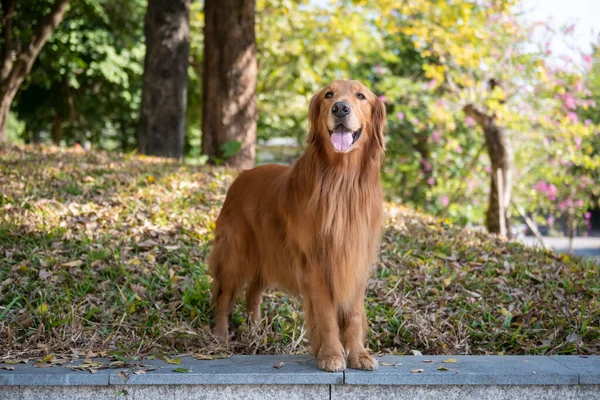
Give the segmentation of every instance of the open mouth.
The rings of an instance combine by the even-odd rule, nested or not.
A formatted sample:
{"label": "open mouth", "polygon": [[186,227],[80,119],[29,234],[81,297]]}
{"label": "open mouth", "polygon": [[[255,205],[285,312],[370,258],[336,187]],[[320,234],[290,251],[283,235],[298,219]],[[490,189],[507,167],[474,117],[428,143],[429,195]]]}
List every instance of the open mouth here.
{"label": "open mouth", "polygon": [[335,150],[339,152],[345,152],[349,150],[352,146],[359,138],[362,132],[362,128],[354,132],[353,132],[347,128],[342,124],[338,124],[333,130],[329,130],[330,138]]}

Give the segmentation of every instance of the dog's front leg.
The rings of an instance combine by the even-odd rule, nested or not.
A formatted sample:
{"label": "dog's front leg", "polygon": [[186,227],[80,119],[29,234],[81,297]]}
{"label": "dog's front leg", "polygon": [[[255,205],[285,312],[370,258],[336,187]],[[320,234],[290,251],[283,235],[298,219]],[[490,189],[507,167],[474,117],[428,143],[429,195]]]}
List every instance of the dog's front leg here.
{"label": "dog's front leg", "polygon": [[341,371],[345,369],[345,361],[336,314],[336,309],[333,303],[332,295],[324,274],[314,271],[306,281],[303,296],[303,300],[305,304],[307,324],[309,331],[312,350],[317,360],[318,367],[323,370],[333,372]]}
{"label": "dog's front leg", "polygon": [[363,370],[375,370],[378,366],[377,360],[373,356],[369,355],[364,346],[366,338],[367,321],[364,304],[364,287],[357,295],[349,310],[345,311],[343,316],[342,341],[348,356],[348,367]]}

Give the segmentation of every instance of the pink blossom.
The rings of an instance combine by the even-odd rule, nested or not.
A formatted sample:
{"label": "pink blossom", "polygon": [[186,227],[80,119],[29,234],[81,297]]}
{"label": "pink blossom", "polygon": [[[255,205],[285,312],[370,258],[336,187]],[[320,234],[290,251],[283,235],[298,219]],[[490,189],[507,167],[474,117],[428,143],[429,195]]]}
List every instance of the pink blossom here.
{"label": "pink blossom", "polygon": [[373,72],[377,75],[382,75],[383,73],[383,69],[381,65],[379,64],[377,64],[373,66]]}
{"label": "pink blossom", "polygon": [[548,226],[552,226],[553,225],[555,221],[554,217],[551,216],[547,218],[546,222]]}
{"label": "pink blossom", "polygon": [[418,125],[420,121],[415,117],[412,117],[410,121],[412,123],[410,124],[417,125]]}
{"label": "pink blossom", "polygon": [[547,190],[548,184],[544,181],[540,181],[536,184],[535,188],[538,192],[543,193],[545,193]]}
{"label": "pink blossom", "polygon": [[535,189],[541,194],[543,194],[547,196],[551,201],[555,201],[556,200],[556,196],[558,191],[556,186],[553,184],[548,184],[548,183],[544,181],[540,181],[535,185]]}
{"label": "pink blossom", "polygon": [[404,113],[400,112],[396,114],[397,118],[401,121],[402,121],[406,118],[405,117]]}
{"label": "pink blossom", "polygon": [[486,173],[490,173],[491,171],[491,167],[489,166],[485,166],[485,171]]}
{"label": "pink blossom", "polygon": [[555,201],[556,200],[557,188],[554,184],[552,184],[548,186],[548,188],[547,193],[548,197],[551,201]]}
{"label": "pink blossom", "polygon": [[588,126],[592,124],[592,121],[590,119],[586,119],[585,122],[585,126]]}
{"label": "pink blossom", "polygon": [[432,167],[432,164],[426,160],[422,158],[421,158],[420,162],[423,167],[423,170],[426,172],[431,171]]}
{"label": "pink blossom", "polygon": [[584,213],[584,218],[587,220],[591,219],[591,212],[588,212]]}
{"label": "pink blossom", "polygon": [[573,110],[576,108],[576,102],[574,96],[570,93],[566,93],[563,97],[563,106],[566,108],[564,109]]}
{"label": "pink blossom", "polygon": [[586,69],[590,69],[592,68],[593,60],[592,56],[587,54],[582,57],[583,59],[584,66]]}
{"label": "pink blossom", "polygon": [[457,146],[456,151],[457,153],[461,154],[463,150],[461,146]]}
{"label": "pink blossom", "polygon": [[566,35],[568,35],[573,33],[575,29],[575,24],[573,24],[566,27],[565,26],[564,33]]}
{"label": "pink blossom", "polygon": [[582,141],[581,137],[576,137],[574,140],[575,144],[577,149],[580,149],[581,147]]}
{"label": "pink blossom", "polygon": [[577,123],[578,121],[578,117],[576,113],[571,111],[572,112],[567,113],[567,116],[572,123]]}
{"label": "pink blossom", "polygon": [[584,203],[585,202],[581,199],[578,199],[576,203],[577,207],[583,207]]}
{"label": "pink blossom", "polygon": [[433,186],[435,183],[435,179],[432,177],[428,178],[427,181],[428,185]]}
{"label": "pink blossom", "polygon": [[567,206],[566,202],[563,201],[558,204],[558,207],[560,211],[564,211],[567,207]]}
{"label": "pink blossom", "polygon": [[379,98],[381,101],[385,103],[387,99],[385,95],[380,95]]}
{"label": "pink blossom", "polygon": [[447,207],[449,204],[449,198],[445,195],[440,198],[440,200],[441,204],[445,207]]}
{"label": "pink blossom", "polygon": [[426,88],[429,90],[433,89],[437,87],[437,81],[436,79],[432,79],[426,84]]}
{"label": "pink blossom", "polygon": [[432,134],[432,140],[436,143],[438,143],[440,140],[440,134],[436,131],[435,130]]}
{"label": "pink blossom", "polygon": [[465,119],[465,124],[469,127],[473,127],[475,125],[475,121],[472,117],[468,116]]}

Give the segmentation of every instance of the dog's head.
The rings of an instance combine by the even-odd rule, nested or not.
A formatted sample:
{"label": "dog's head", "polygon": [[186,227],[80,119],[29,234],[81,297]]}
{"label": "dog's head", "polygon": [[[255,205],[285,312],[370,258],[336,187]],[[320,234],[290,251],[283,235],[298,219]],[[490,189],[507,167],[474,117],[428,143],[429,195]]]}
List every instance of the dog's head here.
{"label": "dog's head", "polygon": [[309,118],[310,128],[307,140],[309,144],[319,142],[327,147],[328,152],[341,153],[349,153],[357,149],[366,148],[371,144],[376,143],[381,150],[385,149],[384,133],[386,125],[386,112],[384,103],[359,81],[338,80],[333,82],[316,94],[311,100],[309,108]]}

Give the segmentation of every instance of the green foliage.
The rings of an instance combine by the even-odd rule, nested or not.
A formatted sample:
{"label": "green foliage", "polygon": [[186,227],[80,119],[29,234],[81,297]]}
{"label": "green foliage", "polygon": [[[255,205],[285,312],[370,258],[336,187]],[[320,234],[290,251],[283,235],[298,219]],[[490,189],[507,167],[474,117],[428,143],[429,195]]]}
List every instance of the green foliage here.
{"label": "green foliage", "polygon": [[134,144],[140,98],[140,91],[144,52],[142,27],[145,4],[140,0],[128,0],[120,3],[107,0],[79,0],[73,2],[63,21],[44,48],[16,100],[13,110],[26,125],[24,136],[26,141],[40,141],[49,137],[54,124],[61,124],[61,140],[68,145],[78,142],[90,141],[100,148],[130,150]]}
{"label": "green foliage", "polygon": [[240,151],[242,147],[242,143],[238,141],[234,140],[222,144],[220,149],[224,158],[226,159],[231,157],[236,154]]}

